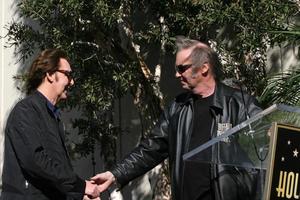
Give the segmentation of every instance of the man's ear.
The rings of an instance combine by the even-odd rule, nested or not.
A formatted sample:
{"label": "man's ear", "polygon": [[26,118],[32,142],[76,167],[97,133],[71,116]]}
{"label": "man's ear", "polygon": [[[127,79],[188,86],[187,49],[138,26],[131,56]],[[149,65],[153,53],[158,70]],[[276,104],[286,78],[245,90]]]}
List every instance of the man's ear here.
{"label": "man's ear", "polygon": [[51,73],[47,72],[45,77],[47,81],[48,80],[51,84],[53,82],[55,77],[53,76],[55,76],[54,73],[50,74]]}
{"label": "man's ear", "polygon": [[204,76],[208,74],[210,69],[210,67],[208,63],[204,63],[200,70],[202,75],[204,75]]}

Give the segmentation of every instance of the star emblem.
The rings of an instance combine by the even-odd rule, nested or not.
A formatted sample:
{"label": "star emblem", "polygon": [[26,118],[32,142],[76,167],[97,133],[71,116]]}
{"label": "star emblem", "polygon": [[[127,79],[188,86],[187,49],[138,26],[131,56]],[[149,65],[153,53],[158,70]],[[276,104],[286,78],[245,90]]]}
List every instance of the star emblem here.
{"label": "star emblem", "polygon": [[281,157],[281,160],[282,162],[286,160],[285,159],[284,157]]}
{"label": "star emblem", "polygon": [[299,153],[296,148],[293,152],[293,156],[296,157],[298,157],[298,153]]}

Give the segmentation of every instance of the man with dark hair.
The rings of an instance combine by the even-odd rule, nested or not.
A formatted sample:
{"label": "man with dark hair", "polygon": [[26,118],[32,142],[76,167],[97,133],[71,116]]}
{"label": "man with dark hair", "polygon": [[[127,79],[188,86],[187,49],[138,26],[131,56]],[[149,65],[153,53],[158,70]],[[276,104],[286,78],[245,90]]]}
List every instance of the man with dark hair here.
{"label": "man with dark hair", "polygon": [[[100,191],[106,190],[111,184],[115,183],[122,187],[130,181],[139,176],[145,173],[163,161],[164,159],[169,158],[172,194],[172,199],[179,200],[254,200],[256,185],[256,176],[247,171],[234,168],[221,168],[212,164],[207,164],[191,160],[184,162],[182,156],[186,153],[199,146],[220,134],[219,126],[226,124],[229,128],[238,124],[261,111],[255,98],[243,93],[239,90],[227,86],[220,82],[222,73],[221,65],[215,52],[207,45],[196,40],[180,37],[176,43],[177,47],[176,62],[175,68],[176,72],[175,76],[179,79],[186,92],[177,96],[167,109],[165,109],[155,127],[151,132],[149,138],[143,139],[137,147],[118,164],[114,168],[109,171],[99,174],[92,178],[98,185]],[[228,150],[221,147],[218,149],[208,150],[207,155],[212,158],[211,153],[219,153]],[[233,141],[226,145],[235,150],[239,147],[237,141]],[[231,152],[227,152],[229,156]]]}
{"label": "man with dark hair", "polygon": [[95,198],[100,194],[96,186],[89,181],[82,180],[79,176],[74,173],[65,144],[64,127],[60,117],[60,113],[56,105],[59,101],[67,98],[67,89],[74,84],[71,68],[65,53],[58,49],[47,49],[40,53],[30,67],[26,84],[27,97],[17,103],[11,112],[7,121],[5,133],[5,143],[3,172],[2,176],[3,184],[0,200],[23,200],[27,199],[34,200],[81,200],[88,197]]}

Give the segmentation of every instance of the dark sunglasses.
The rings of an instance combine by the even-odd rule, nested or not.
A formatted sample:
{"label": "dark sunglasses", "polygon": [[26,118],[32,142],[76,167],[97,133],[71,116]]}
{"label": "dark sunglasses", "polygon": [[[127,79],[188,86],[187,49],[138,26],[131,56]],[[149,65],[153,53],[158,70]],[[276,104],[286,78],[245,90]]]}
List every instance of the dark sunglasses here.
{"label": "dark sunglasses", "polygon": [[176,65],[175,68],[176,72],[179,72],[177,73],[182,74],[193,65],[191,64],[188,64],[184,65]]}
{"label": "dark sunglasses", "polygon": [[64,74],[68,79],[70,82],[73,78],[72,71],[64,70],[56,70],[56,71]]}

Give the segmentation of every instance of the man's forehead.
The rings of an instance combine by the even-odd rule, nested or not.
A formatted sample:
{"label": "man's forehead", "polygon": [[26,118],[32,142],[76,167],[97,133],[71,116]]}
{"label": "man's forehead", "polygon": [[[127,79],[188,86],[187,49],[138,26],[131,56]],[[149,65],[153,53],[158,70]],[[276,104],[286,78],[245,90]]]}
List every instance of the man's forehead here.
{"label": "man's forehead", "polygon": [[68,61],[66,61],[68,60],[64,58],[60,58],[59,62],[59,66],[62,67],[70,68],[70,65]]}
{"label": "man's forehead", "polygon": [[181,64],[187,61],[189,58],[191,54],[193,49],[191,48],[187,48],[189,49],[183,49],[177,52],[176,57],[176,64]]}

